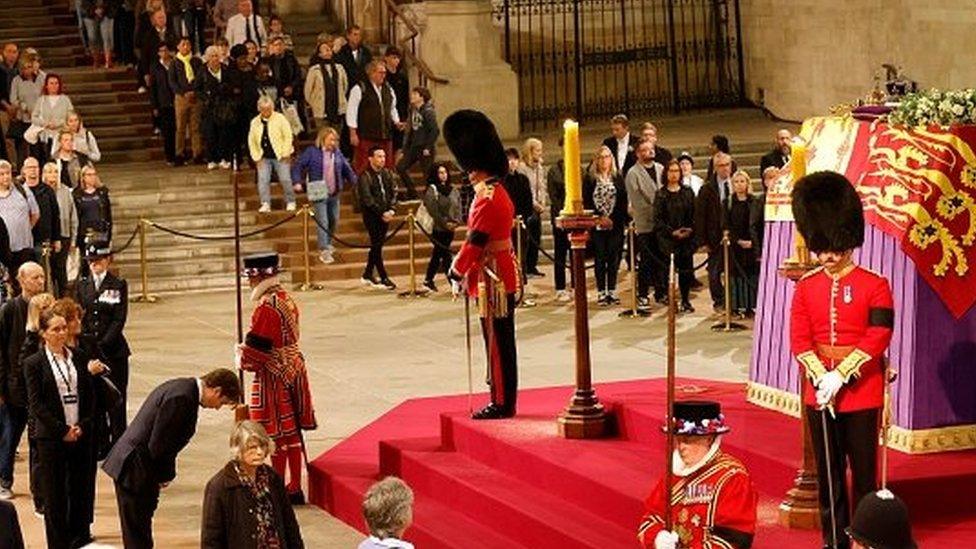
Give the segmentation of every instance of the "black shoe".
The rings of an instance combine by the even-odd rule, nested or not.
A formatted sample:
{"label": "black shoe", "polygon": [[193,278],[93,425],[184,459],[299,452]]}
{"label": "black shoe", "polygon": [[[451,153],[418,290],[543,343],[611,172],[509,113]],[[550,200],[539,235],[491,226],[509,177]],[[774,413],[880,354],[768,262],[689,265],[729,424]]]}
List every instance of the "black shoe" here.
{"label": "black shoe", "polygon": [[651,306],[650,301],[647,297],[637,297],[637,308],[644,310],[650,310]]}
{"label": "black shoe", "polygon": [[86,532],[76,538],[71,542],[70,547],[73,549],[81,548],[91,544],[95,541],[95,539],[90,532]]}
{"label": "black shoe", "polygon": [[203,165],[207,163],[204,157],[202,156],[198,156],[193,158],[192,163],[195,165]]}
{"label": "black shoe", "polygon": [[526,276],[533,278],[544,278],[545,274],[537,270],[526,272]]}
{"label": "black shoe", "polygon": [[391,290],[391,291],[396,289],[397,287],[395,283],[391,280],[388,278],[384,278],[380,280],[380,284],[384,286],[386,289]]}
{"label": "black shoe", "polygon": [[668,300],[667,296],[655,296],[655,302],[661,305],[667,306],[668,304]]}
{"label": "black shoe", "polygon": [[502,407],[492,403],[472,415],[472,419],[478,420],[510,418],[515,415],[514,410],[507,410]]}
{"label": "black shoe", "polygon": [[181,167],[186,165],[186,163],[185,159],[181,156],[177,156],[173,161],[174,168],[175,167]]}
{"label": "black shoe", "polygon": [[438,292],[438,290],[433,280],[427,280],[423,281],[423,286],[429,290],[429,291],[434,293]]}
{"label": "black shoe", "polygon": [[302,490],[298,490],[297,492],[292,492],[288,494],[289,501],[293,506],[298,505],[304,505],[306,502],[304,494]]}
{"label": "black shoe", "polygon": [[691,303],[687,301],[683,301],[681,304],[680,309],[681,312],[693,313],[695,310],[691,304]]}

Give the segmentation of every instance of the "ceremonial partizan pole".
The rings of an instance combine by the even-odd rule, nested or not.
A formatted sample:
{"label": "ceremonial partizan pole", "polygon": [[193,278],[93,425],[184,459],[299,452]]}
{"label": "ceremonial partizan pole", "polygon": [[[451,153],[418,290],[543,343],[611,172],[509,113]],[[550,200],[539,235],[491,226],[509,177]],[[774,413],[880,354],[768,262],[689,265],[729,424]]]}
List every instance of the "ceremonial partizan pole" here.
{"label": "ceremonial partizan pole", "polygon": [[676,331],[676,313],[677,309],[676,300],[676,279],[674,253],[670,257],[668,290],[667,363],[667,378],[666,414],[665,423],[666,427],[665,486],[665,517],[665,530],[672,531],[672,499],[671,495],[674,480],[673,459],[675,444],[673,428],[673,413],[675,397]]}
{"label": "ceremonial partizan pole", "polygon": [[[243,267],[241,255],[240,216],[240,199],[238,181],[238,165],[235,157],[230,176],[233,193],[234,207],[234,249],[235,265],[236,327],[237,345],[244,342],[243,329],[242,278],[240,271]],[[237,421],[242,421],[248,418],[248,412],[244,402],[245,386],[244,372],[238,363],[238,373],[240,385],[241,405],[235,410],[235,417]]]}

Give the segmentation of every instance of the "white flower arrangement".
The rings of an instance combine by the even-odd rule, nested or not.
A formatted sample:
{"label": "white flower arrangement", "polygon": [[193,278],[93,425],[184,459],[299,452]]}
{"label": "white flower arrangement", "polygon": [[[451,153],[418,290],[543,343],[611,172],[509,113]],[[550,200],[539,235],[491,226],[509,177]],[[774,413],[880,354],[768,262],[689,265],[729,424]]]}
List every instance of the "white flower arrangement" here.
{"label": "white flower arrangement", "polygon": [[888,122],[895,125],[914,127],[935,125],[944,127],[967,124],[976,124],[976,89],[965,89],[945,91],[934,89],[909,94],[903,97],[900,102],[887,116]]}

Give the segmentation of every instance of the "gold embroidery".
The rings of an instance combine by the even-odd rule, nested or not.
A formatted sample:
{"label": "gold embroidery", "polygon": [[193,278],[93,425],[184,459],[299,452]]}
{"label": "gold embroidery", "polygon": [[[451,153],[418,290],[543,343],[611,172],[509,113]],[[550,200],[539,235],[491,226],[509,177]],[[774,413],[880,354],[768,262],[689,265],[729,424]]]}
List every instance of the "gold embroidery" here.
{"label": "gold embroidery", "polygon": [[852,377],[857,378],[860,374],[859,370],[861,366],[871,360],[871,356],[867,353],[859,349],[855,348],[849,355],[840,362],[836,369],[843,377],[845,383],[849,381]]}

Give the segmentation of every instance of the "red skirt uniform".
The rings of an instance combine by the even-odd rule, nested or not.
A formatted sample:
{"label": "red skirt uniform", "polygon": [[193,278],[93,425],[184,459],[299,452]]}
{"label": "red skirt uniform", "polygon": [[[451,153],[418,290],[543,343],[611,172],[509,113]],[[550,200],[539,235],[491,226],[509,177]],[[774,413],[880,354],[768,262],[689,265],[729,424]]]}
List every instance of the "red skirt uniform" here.
{"label": "red skirt uniform", "polygon": [[303,355],[298,348],[299,332],[299,311],[291,297],[279,286],[274,286],[264,294],[252,315],[250,330],[247,335],[241,359],[242,368],[255,374],[252,385],[249,409],[250,419],[262,424],[271,438],[280,446],[287,446],[298,443],[299,430],[311,430],[317,427]]}
{"label": "red skirt uniform", "polygon": [[796,284],[791,313],[791,341],[792,351],[802,367],[805,380],[802,389],[804,405],[816,407],[816,385],[826,372],[837,369],[843,376],[846,382],[835,399],[835,411],[850,412],[883,407],[884,371],[883,354],[891,341],[894,315],[892,295],[888,281],[880,275],[858,266],[852,266],[849,271],[834,277],[821,268],[810,272]]}
{"label": "red skirt uniform", "polygon": [[[685,477],[675,476],[671,494],[672,508],[672,530],[679,536],[679,547],[685,549],[738,549],[750,546],[755,532],[758,498],[748,472],[739,460],[719,450],[703,467]],[[664,527],[665,500],[664,495],[665,488],[663,478],[655,487],[645,502],[646,513],[638,530],[638,538],[643,547],[653,548],[656,536]]]}

